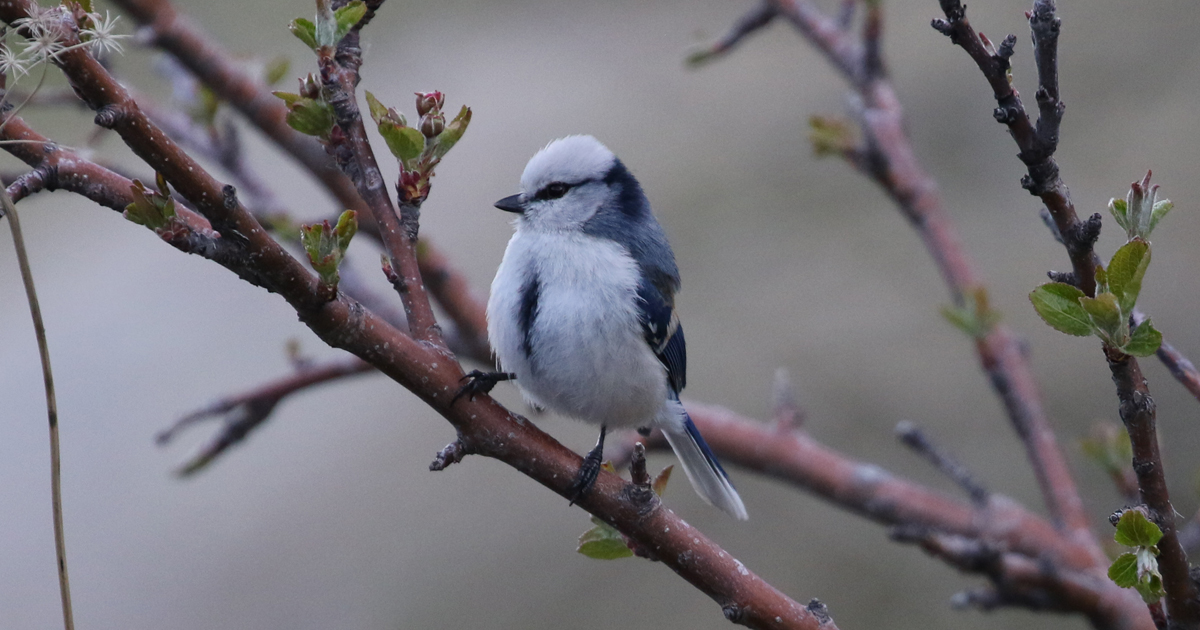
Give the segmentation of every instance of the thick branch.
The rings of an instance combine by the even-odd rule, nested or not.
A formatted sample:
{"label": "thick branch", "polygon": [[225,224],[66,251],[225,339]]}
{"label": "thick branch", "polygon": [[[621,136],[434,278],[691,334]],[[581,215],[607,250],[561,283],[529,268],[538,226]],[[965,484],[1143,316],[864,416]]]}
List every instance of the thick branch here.
{"label": "thick branch", "polygon": [[[127,93],[83,48],[62,54],[58,61],[77,93],[94,109],[99,110],[98,123],[116,130],[137,155],[158,171],[186,198],[194,203],[224,238],[236,243],[244,254],[240,267],[232,260],[226,265],[249,280],[280,294],[295,308],[301,320],[329,345],[351,352],[400,383],[449,420],[458,431],[466,452],[497,458],[565,497],[582,459],[525,420],[484,396],[449,406],[463,373],[459,365],[441,352],[402,333],[342,293],[326,302],[315,278],[270,239],[232,195],[147,120]],[[721,605],[728,619],[756,628],[835,628],[831,620],[787,598],[658,502],[636,502],[628,495],[630,486],[614,475],[601,473],[592,491],[578,504],[616,528]],[[25,17],[36,6],[27,0],[0,0],[0,18],[8,22]],[[75,26],[63,23],[69,32]]]}

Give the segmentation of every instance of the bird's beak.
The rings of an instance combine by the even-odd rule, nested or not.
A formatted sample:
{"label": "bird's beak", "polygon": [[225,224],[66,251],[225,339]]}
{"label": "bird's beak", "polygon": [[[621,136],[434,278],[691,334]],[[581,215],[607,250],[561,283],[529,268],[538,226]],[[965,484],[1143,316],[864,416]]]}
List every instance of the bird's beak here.
{"label": "bird's beak", "polygon": [[494,206],[499,209],[508,212],[523,214],[524,210],[524,207],[519,194],[515,194],[504,198],[494,203]]}

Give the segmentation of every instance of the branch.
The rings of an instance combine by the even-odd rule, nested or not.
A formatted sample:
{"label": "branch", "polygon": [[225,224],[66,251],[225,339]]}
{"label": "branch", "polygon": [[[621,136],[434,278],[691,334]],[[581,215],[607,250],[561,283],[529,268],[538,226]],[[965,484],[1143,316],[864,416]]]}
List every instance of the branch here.
{"label": "branch", "polygon": [[[864,56],[863,47],[854,43],[849,33],[813,7],[807,0],[777,0],[781,10],[804,36],[834,64],[855,87],[862,101],[861,123],[865,137],[864,148],[848,153],[853,165],[883,188],[918,232],[957,304],[982,290],[983,284],[944,208],[936,183],[924,170],[915,155],[904,128],[903,109],[889,81],[873,68],[881,66]],[[977,354],[1024,445],[1048,508],[1056,523],[1090,546],[1097,563],[1105,559],[1092,534],[1075,482],[1047,417],[1036,382],[1017,337],[1003,325],[992,325],[976,339]],[[873,19],[868,15],[865,35],[868,47],[878,47],[881,30],[878,13]]]}
{"label": "branch", "polygon": [[[1074,539],[1006,497],[992,494],[985,505],[974,505],[948,496],[864,462],[856,461],[815,441],[807,432],[760,423],[719,407],[688,402],[687,411],[711,447],[723,460],[803,488],[838,506],[899,532],[934,533],[1005,551],[1011,561],[1037,568],[1037,576],[1018,572],[1011,579],[1029,589],[1058,594],[1064,597],[1044,604],[1070,608],[1091,618],[1098,628],[1154,629],[1154,625],[1140,597],[1134,591],[1118,587],[1106,577],[1107,563],[1097,563],[1089,545]],[[646,439],[631,433],[616,439],[610,452],[616,462],[627,461],[635,442],[644,441],[647,448],[669,448],[658,431]]]}
{"label": "branch", "polygon": [[1133,466],[1143,501],[1162,530],[1163,536],[1158,545],[1160,551],[1159,560],[1166,597],[1166,612],[1174,627],[1187,628],[1200,627],[1200,604],[1196,587],[1190,578],[1187,557],[1179,539],[1175,519],[1175,511],[1170,502],[1162,462],[1158,448],[1155,405],[1136,359],[1106,346],[1105,352],[1120,403],[1120,416],[1129,434],[1133,451]]}
{"label": "branch", "polygon": [[[223,238],[237,244],[243,258],[222,263],[244,278],[278,293],[292,305],[302,321],[328,345],[351,352],[389,376],[444,416],[458,431],[464,454],[479,454],[502,461],[565,497],[582,458],[486,396],[449,406],[463,373],[460,366],[437,349],[405,335],[341,292],[326,300],[315,278],[269,238],[237,200],[231,189],[225,189],[145,118],[124,89],[84,49],[63,53],[57,60],[75,91],[98,112],[97,123],[115,129],[135,153],[161,174],[207,217]],[[836,628],[820,606],[806,608],[779,592],[656,500],[641,503],[630,498],[630,485],[611,473],[601,473],[592,491],[577,503],[630,538],[701,591],[717,601],[728,619],[756,628]],[[0,19],[11,22],[38,10],[29,0],[0,0]],[[64,30],[75,39],[73,22],[63,21]]]}
{"label": "branch", "polygon": [[53,528],[64,630],[75,630],[66,557],[61,480],[61,462],[57,404],[46,331],[19,220],[19,215],[12,199],[5,191],[0,191],[0,205],[8,219],[31,317],[33,321],[44,383],[44,391],[49,428],[52,512]]}
{"label": "branch", "polygon": [[339,360],[320,367],[300,370],[295,374],[256,387],[248,391],[226,397],[181,418],[170,427],[156,435],[156,442],[161,445],[169,443],[180,430],[199,422],[210,419],[223,419],[224,427],[196,456],[177,470],[178,475],[185,476],[190,475],[205,467],[231,447],[241,442],[267,419],[278,404],[285,398],[318,385],[352,376],[375,371],[372,366],[357,358]]}
{"label": "branch", "polygon": [[1058,97],[1057,40],[1060,25],[1055,13],[1054,0],[1037,0],[1029,15],[1040,84],[1036,96],[1041,114],[1035,129],[1026,112],[1019,95],[1012,87],[1009,58],[1012,54],[1015,37],[1010,35],[997,50],[973,29],[965,15],[965,7],[957,0],[939,0],[946,19],[933,21],[933,27],[950,38],[952,43],[961,47],[971,56],[991,87],[998,106],[994,112],[995,119],[1007,126],[1020,151],[1018,156],[1028,169],[1021,185],[1043,201],[1064,241],[1072,266],[1076,285],[1088,296],[1095,295],[1095,257],[1093,246],[1099,234],[1100,222],[1098,213],[1085,221],[1079,221],[1068,190],[1059,175],[1059,168],[1053,157],[1058,141],[1058,130],[1064,107]]}
{"label": "branch", "polygon": [[[294,131],[286,123],[287,108],[261,82],[245,73],[220,45],[181,15],[168,0],[113,0],[149,33],[152,44],[171,55],[209,89],[244,115],[247,119],[321,181],[342,207],[360,211],[361,232],[381,238],[372,213],[349,178],[344,175],[317,142]],[[490,349],[483,351],[476,338],[486,327],[478,328],[467,310],[451,303],[472,299],[454,289],[438,290],[429,285],[434,298],[439,301],[462,335],[462,348],[476,361],[490,363]],[[432,243],[422,241],[417,253],[418,261],[428,256],[444,261]],[[445,270],[452,276],[457,275],[445,265]],[[458,283],[449,283],[449,287],[459,287]]]}

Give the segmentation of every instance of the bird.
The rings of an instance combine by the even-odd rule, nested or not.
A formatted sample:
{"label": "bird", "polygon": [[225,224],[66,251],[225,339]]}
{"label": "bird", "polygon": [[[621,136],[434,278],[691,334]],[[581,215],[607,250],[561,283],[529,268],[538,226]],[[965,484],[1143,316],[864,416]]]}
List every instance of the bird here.
{"label": "bird", "polygon": [[674,254],[639,182],[615,154],[591,135],[571,135],[551,142],[530,159],[520,179],[520,192],[497,201],[494,207],[515,214],[515,230],[498,268],[487,305],[488,335],[502,372],[471,372],[465,391],[471,394],[490,391],[498,382],[513,380],[529,404],[601,427],[597,445],[588,453],[567,494],[573,503],[589,493],[600,470],[607,428],[635,428],[647,436],[652,428],[661,428],[695,490],[705,501],[740,520],[748,519],[745,504],[678,399],[686,383],[686,346],[674,299],[681,283]]}

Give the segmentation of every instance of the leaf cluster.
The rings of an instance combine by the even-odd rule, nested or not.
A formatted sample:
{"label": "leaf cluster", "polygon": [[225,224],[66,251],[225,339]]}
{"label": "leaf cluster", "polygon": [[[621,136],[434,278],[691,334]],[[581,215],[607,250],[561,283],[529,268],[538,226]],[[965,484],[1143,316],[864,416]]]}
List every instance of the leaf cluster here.
{"label": "leaf cluster", "polygon": [[322,284],[335,289],[340,279],[338,269],[347,249],[358,228],[357,213],[352,210],[347,210],[340,215],[335,227],[326,220],[321,223],[300,226],[300,239],[314,270],[318,273]]}
{"label": "leaf cluster", "polygon": [[176,216],[175,203],[171,195],[169,187],[165,179],[159,172],[155,176],[157,190],[148,190],[140,180],[135,179],[131,186],[133,202],[127,205],[122,213],[125,218],[137,224],[146,226],[157,231],[168,227],[172,220]]}
{"label": "leaf cluster", "polygon": [[315,53],[322,48],[334,48],[366,14],[367,8],[362,0],[354,0],[336,11],[332,10],[328,1],[318,3],[318,10],[314,22],[304,18],[297,18],[290,23],[289,30]]}
{"label": "leaf cluster", "polygon": [[420,129],[408,126],[405,117],[393,108],[386,107],[369,91],[365,94],[370,114],[393,156],[400,162],[403,171],[414,172],[429,172],[450,150],[462,137],[470,123],[472,112],[465,104],[455,118],[445,125],[437,134],[427,138]]}
{"label": "leaf cluster", "polygon": [[1163,536],[1161,529],[1147,518],[1140,509],[1127,509],[1122,514],[1117,524],[1115,539],[1121,545],[1136,548],[1133,552],[1124,553],[1114,560],[1108,571],[1109,578],[1121,588],[1135,588],[1147,604],[1153,604],[1165,595],[1158,566],[1157,558],[1159,551],[1156,545]]}
{"label": "leaf cluster", "polygon": [[1035,309],[1046,323],[1060,332],[1076,336],[1096,335],[1108,346],[1134,356],[1150,356],[1161,346],[1162,337],[1148,319],[1131,329],[1130,321],[1151,256],[1149,242],[1136,236],[1119,249],[1114,255],[1107,269],[1098,264],[1096,270],[1097,288],[1095,297],[1089,297],[1074,285],[1058,282],[1043,284],[1030,293],[1029,297]]}

